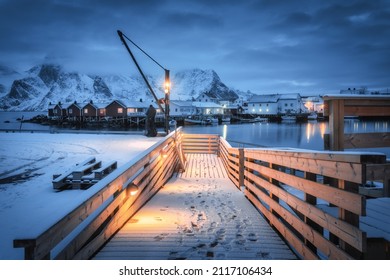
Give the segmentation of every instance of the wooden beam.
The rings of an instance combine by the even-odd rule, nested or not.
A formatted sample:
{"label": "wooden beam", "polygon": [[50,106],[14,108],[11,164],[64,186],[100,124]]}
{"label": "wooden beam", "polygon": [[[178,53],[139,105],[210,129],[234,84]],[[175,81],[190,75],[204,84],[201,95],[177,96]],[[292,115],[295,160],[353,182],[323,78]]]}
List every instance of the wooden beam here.
{"label": "wooden beam", "polygon": [[386,132],[380,132],[376,133],[372,132],[374,133],[362,133],[344,134],[344,148],[349,148],[347,149],[356,148],[369,148],[386,147],[390,147],[390,133]]}
{"label": "wooden beam", "polygon": [[343,142],[344,128],[344,100],[329,100],[329,119],[330,143],[330,150],[336,151],[340,151],[344,150]]}
{"label": "wooden beam", "polygon": [[[315,157],[309,158],[304,158],[296,156],[296,153],[282,154],[264,153],[254,150],[245,150],[245,157],[266,162],[280,165],[285,167],[330,177],[342,179],[358,183],[365,183],[365,175],[362,164],[346,162],[338,162],[335,160],[326,160],[316,159]],[[343,156],[339,154],[338,156]]]}

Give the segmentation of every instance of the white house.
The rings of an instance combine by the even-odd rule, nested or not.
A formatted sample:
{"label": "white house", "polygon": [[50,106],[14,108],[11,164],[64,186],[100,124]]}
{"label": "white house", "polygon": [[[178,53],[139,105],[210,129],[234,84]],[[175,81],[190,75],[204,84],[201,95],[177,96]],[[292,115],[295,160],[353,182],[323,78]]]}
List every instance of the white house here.
{"label": "white house", "polygon": [[254,95],[246,101],[247,106],[245,108],[245,113],[249,114],[266,115],[274,115],[278,114],[278,108],[279,104],[278,103],[280,96],[279,94],[270,94],[268,95]]}
{"label": "white house", "polygon": [[280,97],[278,102],[279,106],[279,113],[282,114],[297,114],[305,112],[309,112],[308,111],[305,107],[302,101],[302,99],[299,93],[295,93],[293,94],[280,94]]}
{"label": "white house", "polygon": [[245,113],[250,114],[262,115],[293,114],[297,114],[308,111],[304,106],[302,99],[299,93],[294,94],[277,94],[257,95],[253,95],[246,103],[245,109]]}
{"label": "white house", "polygon": [[309,112],[323,113],[324,105],[323,99],[319,96],[307,96],[309,97],[302,98],[302,102]]}
{"label": "white house", "polygon": [[207,115],[211,114],[213,115],[220,114],[224,114],[224,111],[222,106],[216,103],[212,102],[192,102],[192,104],[196,109],[196,114],[200,114]]}
{"label": "white house", "polygon": [[214,94],[210,92],[206,92],[199,95],[195,100],[195,102],[209,102],[218,103],[219,101],[219,100]]}
{"label": "white house", "polygon": [[170,116],[174,116],[172,117],[179,116],[186,116],[193,115],[196,113],[196,109],[192,101],[184,101],[174,100],[170,100]]}

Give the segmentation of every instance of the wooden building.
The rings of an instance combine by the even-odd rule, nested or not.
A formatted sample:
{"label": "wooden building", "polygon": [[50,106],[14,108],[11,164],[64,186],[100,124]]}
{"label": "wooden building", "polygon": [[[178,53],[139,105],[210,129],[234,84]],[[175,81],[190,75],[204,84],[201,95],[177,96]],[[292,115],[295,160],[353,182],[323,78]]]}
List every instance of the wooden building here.
{"label": "wooden building", "polygon": [[102,118],[106,117],[106,108],[108,105],[108,103],[93,103],[92,99],[90,102],[83,106],[83,116],[84,120],[99,120]]}
{"label": "wooden building", "polygon": [[117,118],[123,118],[127,117],[127,106],[122,102],[118,100],[113,100],[106,108],[106,114],[108,117]]}
{"label": "wooden building", "polygon": [[80,104],[75,101],[74,103],[70,105],[66,108],[67,110],[67,116],[69,120],[78,121],[79,121],[82,119],[82,115],[83,111],[82,112],[83,106],[83,104]]}

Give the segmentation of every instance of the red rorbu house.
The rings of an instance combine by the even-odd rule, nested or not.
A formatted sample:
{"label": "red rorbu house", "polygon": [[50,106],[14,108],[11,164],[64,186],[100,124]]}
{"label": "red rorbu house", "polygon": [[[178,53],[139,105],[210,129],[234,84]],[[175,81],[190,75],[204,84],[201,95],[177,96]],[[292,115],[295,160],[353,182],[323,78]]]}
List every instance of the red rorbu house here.
{"label": "red rorbu house", "polygon": [[48,115],[50,118],[59,119],[66,117],[67,113],[66,110],[66,106],[64,110],[64,105],[61,104],[61,102],[58,102],[58,104],[49,104]]}
{"label": "red rorbu house", "polygon": [[82,116],[82,110],[83,106],[82,104],[78,104],[75,100],[75,102],[67,107],[67,115],[69,120],[78,121],[76,120],[81,120]]}
{"label": "red rorbu house", "polygon": [[85,120],[98,120],[104,117],[106,117],[106,108],[108,104],[106,103],[99,103],[95,104],[92,100],[90,102],[83,107],[83,116]]}
{"label": "red rorbu house", "polygon": [[115,100],[108,105],[107,104],[106,111],[106,116],[114,118],[126,118],[127,116],[127,107],[123,102],[116,100]]}

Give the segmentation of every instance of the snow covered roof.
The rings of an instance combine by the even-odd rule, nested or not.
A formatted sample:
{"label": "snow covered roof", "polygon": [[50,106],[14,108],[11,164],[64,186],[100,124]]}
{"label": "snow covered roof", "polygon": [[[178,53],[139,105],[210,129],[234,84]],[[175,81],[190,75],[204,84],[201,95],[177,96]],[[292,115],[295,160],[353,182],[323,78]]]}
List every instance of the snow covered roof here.
{"label": "snow covered roof", "polygon": [[248,100],[249,103],[277,103],[280,97],[280,95],[278,94],[268,94],[266,95],[254,95],[250,98]]}
{"label": "snow covered roof", "polygon": [[193,103],[192,101],[188,101],[174,100],[169,101],[173,104],[174,104],[181,107],[191,107],[193,106],[192,102]]}
{"label": "snow covered roof", "polygon": [[300,94],[298,93],[293,93],[289,94],[280,94],[280,99],[283,100],[296,100],[301,98]]}
{"label": "snow covered roof", "polygon": [[133,101],[132,101],[115,100],[109,104],[116,102],[123,106],[123,107],[128,108],[147,108],[151,105],[154,105],[152,106],[156,107],[154,103],[153,102],[149,102]]}
{"label": "snow covered roof", "polygon": [[84,104],[83,108],[88,105],[90,105],[96,108],[97,109],[107,108],[106,107],[111,103],[105,102],[107,103],[94,103],[90,102],[85,104]]}
{"label": "snow covered roof", "polygon": [[199,108],[222,108],[222,106],[213,102],[192,102],[192,105]]}

